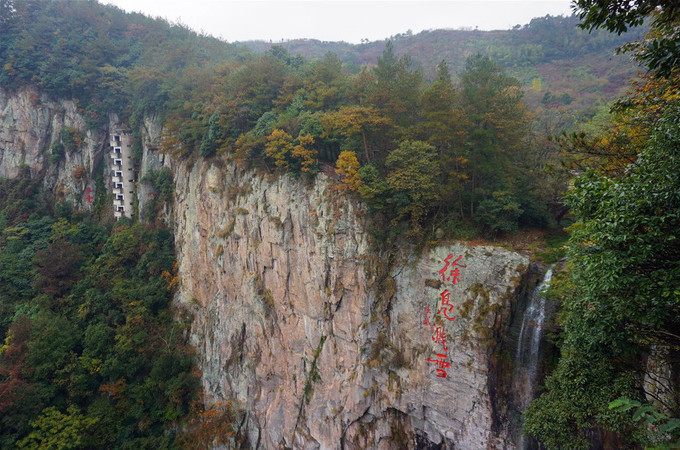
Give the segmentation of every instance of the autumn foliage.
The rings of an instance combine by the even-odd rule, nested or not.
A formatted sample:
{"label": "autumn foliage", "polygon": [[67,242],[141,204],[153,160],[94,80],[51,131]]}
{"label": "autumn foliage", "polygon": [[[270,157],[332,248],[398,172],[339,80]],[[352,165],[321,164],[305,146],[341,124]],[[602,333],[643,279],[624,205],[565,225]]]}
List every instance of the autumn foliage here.
{"label": "autumn foliage", "polygon": [[363,182],[362,181],[359,172],[360,164],[354,151],[344,151],[340,153],[336,162],[336,172],[343,177],[342,181],[347,185],[348,189],[353,191],[357,191]]}

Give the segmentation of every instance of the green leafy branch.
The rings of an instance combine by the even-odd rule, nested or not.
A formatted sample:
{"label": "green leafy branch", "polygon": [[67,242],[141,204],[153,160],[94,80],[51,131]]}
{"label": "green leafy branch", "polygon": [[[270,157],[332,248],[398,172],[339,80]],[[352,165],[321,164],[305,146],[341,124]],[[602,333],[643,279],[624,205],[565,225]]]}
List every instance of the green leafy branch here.
{"label": "green leafy branch", "polygon": [[680,438],[674,438],[674,434],[676,437],[678,432],[672,433],[676,430],[680,429],[680,418],[675,418],[664,412],[658,410],[656,406],[639,402],[625,397],[622,397],[609,403],[609,409],[624,412],[633,411],[632,421],[640,423],[644,429],[649,430],[649,441],[660,444],[652,448],[658,449],[677,448],[680,443]]}

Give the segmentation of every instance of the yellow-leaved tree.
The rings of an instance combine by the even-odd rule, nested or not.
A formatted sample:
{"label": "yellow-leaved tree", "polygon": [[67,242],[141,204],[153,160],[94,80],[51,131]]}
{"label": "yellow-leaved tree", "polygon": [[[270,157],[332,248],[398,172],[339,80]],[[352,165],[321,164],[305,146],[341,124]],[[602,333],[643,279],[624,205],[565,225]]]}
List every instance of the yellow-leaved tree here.
{"label": "yellow-leaved tree", "polygon": [[275,129],[267,138],[267,144],[265,147],[265,154],[269,157],[274,160],[276,166],[287,170],[289,167],[288,157],[292,154],[294,146],[292,136],[283,130],[279,129]]}
{"label": "yellow-leaved tree", "polygon": [[343,176],[342,182],[346,184],[349,189],[353,191],[357,191],[363,183],[360,177],[359,172],[360,165],[355,152],[353,151],[342,151],[339,156],[336,162],[336,172]]}
{"label": "yellow-leaved tree", "polygon": [[292,152],[292,157],[296,159],[300,164],[300,170],[303,172],[312,172],[315,166],[317,154],[317,150],[312,147],[315,141],[311,135],[301,135],[297,137],[298,144],[293,147]]}
{"label": "yellow-leaved tree", "polygon": [[371,162],[368,137],[371,133],[376,133],[390,126],[391,122],[388,118],[381,116],[380,112],[375,108],[359,106],[343,106],[339,110],[326,113],[325,115],[321,116],[320,121],[326,131],[326,137],[332,133],[336,133],[348,139],[356,136],[360,136],[363,144],[366,162]]}

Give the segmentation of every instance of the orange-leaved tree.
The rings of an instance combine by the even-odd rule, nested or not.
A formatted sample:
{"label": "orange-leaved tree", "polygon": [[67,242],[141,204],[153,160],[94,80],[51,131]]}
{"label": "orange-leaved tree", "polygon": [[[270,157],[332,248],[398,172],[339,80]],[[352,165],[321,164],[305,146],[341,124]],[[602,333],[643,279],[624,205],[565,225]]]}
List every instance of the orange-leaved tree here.
{"label": "orange-leaved tree", "polygon": [[300,135],[297,139],[298,144],[294,146],[290,155],[300,164],[300,169],[302,172],[309,173],[315,168],[317,153],[316,149],[312,147],[315,141],[311,135]]}

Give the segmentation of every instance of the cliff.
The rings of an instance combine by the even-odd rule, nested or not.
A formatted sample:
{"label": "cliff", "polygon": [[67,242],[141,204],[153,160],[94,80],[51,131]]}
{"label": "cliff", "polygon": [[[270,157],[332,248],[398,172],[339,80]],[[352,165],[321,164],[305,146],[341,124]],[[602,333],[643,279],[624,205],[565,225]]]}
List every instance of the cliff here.
{"label": "cliff", "polygon": [[[182,282],[178,300],[194,312],[193,341],[201,355],[202,381],[212,401],[236,398],[247,413],[245,425],[251,445],[266,448],[376,448],[415,447],[416,442],[442,444],[449,448],[504,448],[504,439],[496,433],[494,386],[495,350],[508,329],[513,301],[517,298],[529,261],[524,257],[500,248],[460,244],[430,249],[421,254],[379,254],[372,248],[366,228],[366,211],[337,191],[323,174],[310,187],[287,176],[271,179],[228,165],[214,165],[200,161],[191,166],[181,165],[176,169],[175,223],[177,255]],[[460,257],[459,280],[454,284],[440,275],[447,256]],[[443,291],[451,293],[452,321],[438,313]],[[437,326],[444,328],[448,352],[432,338]],[[446,354],[446,378],[437,375],[437,354]],[[389,272],[380,278],[382,268]],[[433,326],[424,324],[426,316]]]}
{"label": "cliff", "polygon": [[[173,207],[165,207],[166,219],[174,228],[181,283],[176,300],[194,314],[191,339],[196,348],[208,401],[235,400],[244,411],[241,429],[253,448],[387,448],[435,445],[465,449],[510,447],[503,422],[503,399],[497,394],[499,349],[508,333],[512,314],[529,266],[528,258],[501,248],[458,243],[415,252],[405,248],[379,253],[369,239],[367,211],[343,193],[324,174],[307,183],[287,176],[273,177],[241,170],[227,161],[174,162],[154,150],[161,132],[159,123],[150,117],[140,131],[145,145],[140,174],[166,166],[172,167],[175,184]],[[0,91],[0,177],[17,177],[20,163],[29,166],[32,176],[42,176],[55,201],[67,201],[84,210],[91,206],[83,199],[86,187],[94,188],[95,168],[106,150],[107,130],[85,132],[84,121],[73,102],[48,100],[28,88],[11,95]],[[50,149],[66,126],[82,132],[82,146],[57,158],[50,158]],[[138,191],[140,212],[147,208],[154,191],[140,182]],[[86,176],[74,177],[77,167],[83,167]]]}
{"label": "cliff", "polygon": [[[94,168],[105,156],[107,134],[105,130],[95,131],[86,131],[85,120],[72,100],[52,100],[33,88],[22,88],[12,94],[0,88],[0,178],[13,178],[18,176],[22,167],[30,169],[31,176],[42,178],[45,188],[54,203],[66,202],[81,210],[90,210],[94,204],[86,199],[89,187],[93,197],[97,196],[94,175]],[[52,151],[52,147],[59,142],[63,130],[71,130],[77,133],[73,147],[64,149],[59,153]]]}

